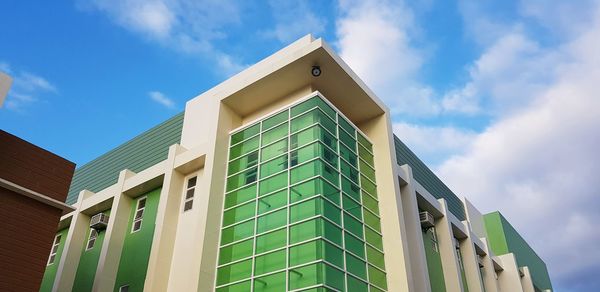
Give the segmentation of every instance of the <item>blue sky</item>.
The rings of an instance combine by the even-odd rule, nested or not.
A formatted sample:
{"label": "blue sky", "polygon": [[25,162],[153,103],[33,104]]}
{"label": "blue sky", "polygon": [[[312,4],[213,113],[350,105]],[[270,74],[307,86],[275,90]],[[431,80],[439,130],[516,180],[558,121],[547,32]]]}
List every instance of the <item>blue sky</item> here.
{"label": "blue sky", "polygon": [[590,0],[562,1],[388,1],[384,0],[294,1],[219,1],[163,0],[19,1],[9,0],[0,2],[0,69],[16,78],[0,114],[1,128],[82,165],[145,130],[183,110],[185,102],[307,33],[325,38],[392,110],[395,133],[429,164],[454,191],[471,199],[483,212],[500,209],[547,262],[556,291],[599,291],[597,272],[600,268],[600,228],[591,224],[600,220],[599,180],[600,164],[597,152],[600,147],[600,99],[595,91],[600,75],[600,3]]}

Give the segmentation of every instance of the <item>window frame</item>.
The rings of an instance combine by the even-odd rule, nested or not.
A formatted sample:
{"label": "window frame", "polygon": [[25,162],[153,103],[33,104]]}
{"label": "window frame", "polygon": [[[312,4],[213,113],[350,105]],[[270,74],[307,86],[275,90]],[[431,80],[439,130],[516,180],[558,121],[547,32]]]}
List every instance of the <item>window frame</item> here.
{"label": "window frame", "polygon": [[130,286],[128,285],[130,284],[127,284],[120,286],[118,291],[121,292],[128,292]]}
{"label": "window frame", "polygon": [[[96,229],[92,228],[90,228],[90,232],[88,238],[88,240],[86,244],[86,248],[85,251],[87,251],[91,250],[95,247],[95,243],[98,237],[99,233]],[[95,236],[93,238],[92,236],[95,232]],[[90,243],[91,241],[92,245],[90,247]]]}
{"label": "window frame", "polygon": [[[134,233],[140,231],[142,227],[143,223],[143,219],[145,211],[147,200],[147,196],[143,196],[139,198],[137,198],[135,211],[133,215],[132,227],[131,228],[131,233]],[[145,200],[144,207],[140,208],[139,205],[142,200]],[[136,214],[140,211],[142,211],[142,213],[139,218],[136,218]],[[136,223],[136,222],[140,222],[139,225],[138,229],[135,229]]]}
{"label": "window frame", "polygon": [[54,239],[51,251],[47,262],[47,266],[51,265],[55,263],[56,255],[57,255],[60,244],[60,242],[62,238],[62,234],[57,234]]}
{"label": "window frame", "polygon": [[[193,209],[194,200],[198,183],[199,178],[198,173],[195,173],[190,175],[185,178],[185,187],[183,191],[182,197],[182,199],[183,197],[181,209],[182,207],[182,213],[184,213]],[[190,180],[194,179],[195,177],[195,182],[193,186],[190,187]],[[190,190],[192,191],[192,195],[188,198],[187,195]],[[189,202],[191,204],[190,205],[189,209],[186,209]]]}

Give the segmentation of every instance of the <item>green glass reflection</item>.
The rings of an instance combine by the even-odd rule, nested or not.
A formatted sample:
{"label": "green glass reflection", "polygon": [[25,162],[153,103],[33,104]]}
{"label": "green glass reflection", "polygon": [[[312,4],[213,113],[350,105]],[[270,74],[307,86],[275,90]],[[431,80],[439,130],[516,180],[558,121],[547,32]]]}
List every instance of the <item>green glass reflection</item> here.
{"label": "green glass reflection", "polygon": [[230,175],[246,169],[250,167],[254,166],[258,164],[258,151],[254,151],[229,163],[228,170],[228,175]]}
{"label": "green glass reflection", "polygon": [[272,158],[280,155],[287,152],[288,148],[287,147],[288,144],[287,139],[284,139],[269,145],[261,149],[261,161],[266,161]]}
{"label": "green glass reflection", "polygon": [[317,107],[322,110],[330,117],[335,120],[336,118],[336,111],[332,108],[324,101],[320,97],[314,96],[316,97],[311,98],[304,102],[291,108],[291,116],[294,117],[303,113],[315,107]]}
{"label": "green glass reflection", "polygon": [[288,120],[288,111],[286,110],[282,112],[264,120],[262,123],[263,131],[264,132],[273,127],[283,122]]}
{"label": "green glass reflection", "polygon": [[266,145],[270,143],[278,140],[288,135],[288,125],[289,124],[285,123],[267,131],[262,134],[262,145]]}
{"label": "green glass reflection", "polygon": [[314,124],[318,123],[326,129],[333,129],[333,133],[335,136],[335,130],[336,126],[335,122],[319,109],[318,108],[312,110],[297,117],[291,120],[291,133],[294,133],[299,130],[307,127]]}
{"label": "green glass reflection", "polygon": [[268,161],[260,166],[260,177],[261,179],[281,171],[287,169],[288,167],[288,162],[287,155],[284,155]]}
{"label": "green glass reflection", "polygon": [[260,275],[271,272],[283,269],[286,267],[286,250],[281,250],[274,252],[270,253],[256,257],[255,260],[254,275]]}
{"label": "green glass reflection", "polygon": [[228,226],[244,220],[255,216],[256,208],[256,201],[252,201],[252,202],[230,209],[224,212],[223,217],[223,226]]}
{"label": "green glass reflection", "polygon": [[260,129],[260,124],[256,124],[256,125],[251,126],[240,131],[236,133],[231,136],[231,144],[229,145],[233,145],[238,143],[242,141],[259,133]]}
{"label": "green glass reflection", "polygon": [[286,228],[271,232],[257,237],[256,240],[256,254],[258,254],[279,248],[285,246],[287,239],[286,241],[287,233]]}
{"label": "green glass reflection", "polygon": [[249,139],[234,146],[230,148],[230,155],[229,159],[232,160],[243,155],[255,150],[259,147],[259,138],[257,135],[256,137]]}
{"label": "green glass reflection", "polygon": [[248,260],[232,264],[227,266],[221,267],[217,270],[217,285],[220,285],[244,279],[250,277],[252,272],[252,260]]}
{"label": "green glass reflection", "polygon": [[260,198],[258,205],[258,213],[259,215],[279,208],[286,205],[288,200],[288,190],[283,190]]}
{"label": "green glass reflection", "polygon": [[286,290],[286,275],[285,271],[280,273],[277,273],[261,277],[255,278],[254,283],[254,292],[280,292]]}
{"label": "green glass reflection", "polygon": [[252,199],[257,196],[257,185],[255,182],[254,184],[247,186],[227,194],[226,193],[225,200],[225,208],[229,208],[236,205],[243,203]]}
{"label": "green glass reflection", "polygon": [[224,247],[220,249],[219,256],[219,264],[224,264],[242,259],[251,256],[253,251],[253,240],[252,239]]}
{"label": "green glass reflection", "polygon": [[334,203],[338,205],[340,204],[340,192],[337,188],[327,181],[320,177],[315,178],[296,185],[291,188],[290,195],[290,203],[296,202],[305,199],[309,198],[316,195],[321,195],[329,199]]}

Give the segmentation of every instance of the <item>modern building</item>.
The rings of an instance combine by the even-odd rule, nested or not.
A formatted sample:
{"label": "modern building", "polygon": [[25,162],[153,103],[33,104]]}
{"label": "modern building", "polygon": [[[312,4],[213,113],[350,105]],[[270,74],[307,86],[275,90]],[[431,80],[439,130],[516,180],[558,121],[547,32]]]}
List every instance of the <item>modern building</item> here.
{"label": "modern building", "polygon": [[64,204],[75,168],[73,163],[8,133],[0,129],[0,291],[38,291],[47,263],[59,262],[56,256],[56,248],[65,239],[55,236],[57,226],[62,215],[74,211],[75,207]]}
{"label": "modern building", "polygon": [[76,170],[67,202],[77,209],[62,217],[56,233],[65,239],[58,244],[55,262],[47,267],[41,291],[423,291],[548,291],[552,289],[544,263],[510,225],[496,213],[483,216],[469,201],[460,199],[393,134],[389,110],[324,41],[306,36],[188,102],[183,112]]}

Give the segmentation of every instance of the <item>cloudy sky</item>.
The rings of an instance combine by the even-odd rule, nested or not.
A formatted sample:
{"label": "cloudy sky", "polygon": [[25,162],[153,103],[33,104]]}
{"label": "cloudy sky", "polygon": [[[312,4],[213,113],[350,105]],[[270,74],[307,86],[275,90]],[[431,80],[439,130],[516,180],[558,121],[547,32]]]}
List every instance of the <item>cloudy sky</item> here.
{"label": "cloudy sky", "polygon": [[14,76],[14,84],[0,113],[0,127],[81,165],[182,110],[186,101],[309,32],[326,39],[392,110],[395,131],[456,193],[469,198],[484,212],[500,209],[547,262],[556,291],[600,291],[600,228],[593,222],[600,222],[600,96],[594,88],[600,84],[600,2],[583,0],[563,1],[538,0],[516,1],[393,1],[377,0],[303,1],[147,0],[5,1],[0,2],[0,70]]}

